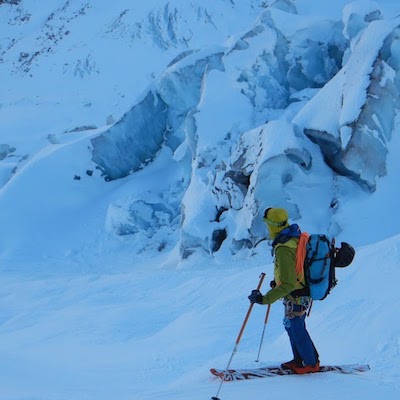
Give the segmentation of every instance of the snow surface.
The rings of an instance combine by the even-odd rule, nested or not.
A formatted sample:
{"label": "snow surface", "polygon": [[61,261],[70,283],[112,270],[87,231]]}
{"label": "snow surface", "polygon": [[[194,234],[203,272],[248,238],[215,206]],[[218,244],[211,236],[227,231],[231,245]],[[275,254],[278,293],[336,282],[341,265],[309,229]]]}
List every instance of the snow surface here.
{"label": "snow surface", "polygon": [[[357,375],[323,374],[281,377],[223,384],[218,398],[229,400],[306,397],[310,399],[398,399],[400,394],[400,321],[397,317],[400,249],[400,219],[398,209],[400,169],[400,121],[395,118],[392,138],[387,140],[386,174],[377,178],[375,192],[362,191],[356,181],[331,172],[317,146],[298,133],[291,121],[309,117],[307,104],[319,113],[313,121],[338,133],[341,120],[355,119],[363,103],[365,78],[383,39],[373,27],[388,33],[398,25],[399,0],[369,2],[294,0],[299,16],[288,14],[277,8],[265,15],[266,2],[253,0],[242,4],[227,0],[192,2],[177,0],[169,2],[147,1],[130,7],[128,0],[116,0],[112,12],[103,2],[60,0],[43,5],[36,0],[23,0],[16,5],[0,3],[0,227],[0,400],[204,400],[216,395],[221,383],[210,376],[209,367],[225,368],[249,305],[247,296],[256,286],[261,272],[266,272],[265,291],[274,271],[267,240],[250,249],[243,245],[249,237],[266,237],[255,207],[282,200],[305,231],[329,230],[356,247],[357,255],[351,267],[337,271],[338,285],[324,302],[315,302],[307,324],[324,364],[369,363],[371,371]],[[322,88],[308,88],[292,93],[293,104],[286,104],[287,87],[259,82],[254,66],[279,81],[279,72],[260,64],[260,49],[281,50],[282,39],[267,21],[273,21],[287,36],[308,28],[323,42],[330,28],[339,29],[332,23],[353,12],[371,12],[377,4],[386,19],[369,25],[371,46],[364,46],[367,57],[358,69],[355,61],[349,61],[354,89],[350,88],[346,112],[333,119],[331,113],[341,92],[343,71],[330,80],[310,67],[309,78],[321,79]],[[165,133],[167,145],[143,155],[143,167],[125,178],[105,182],[92,156],[93,140],[118,131],[118,121],[129,120],[129,111],[148,94],[159,91],[169,102],[172,134]],[[230,367],[237,368],[278,364],[291,358],[288,340],[282,324],[283,306],[278,302],[272,306],[259,363],[255,362],[260,342],[266,307],[255,306]],[[207,69],[199,81],[200,99],[185,89],[190,83],[173,73],[190,67],[205,54],[224,54],[224,68]],[[213,232],[224,229],[233,240],[214,252],[196,251],[183,261],[181,244],[208,250]],[[255,169],[245,194],[226,177],[222,159],[227,167],[240,164],[245,172]],[[215,219],[215,204],[225,208],[227,195],[232,209]],[[308,38],[302,32],[292,42],[300,44]],[[41,49],[29,65],[34,49]],[[187,104],[198,103],[188,112]],[[344,144],[350,140],[342,131]],[[240,93],[246,92],[253,104]]]}

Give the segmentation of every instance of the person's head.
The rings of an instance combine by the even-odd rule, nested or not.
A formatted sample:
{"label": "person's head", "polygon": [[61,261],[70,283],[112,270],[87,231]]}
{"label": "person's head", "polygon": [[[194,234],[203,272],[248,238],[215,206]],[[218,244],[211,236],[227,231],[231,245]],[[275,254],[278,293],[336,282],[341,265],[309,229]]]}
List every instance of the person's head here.
{"label": "person's head", "polygon": [[269,232],[271,238],[274,239],[281,231],[289,226],[288,219],[288,214],[286,210],[281,208],[267,208],[264,213],[263,221],[266,222]]}

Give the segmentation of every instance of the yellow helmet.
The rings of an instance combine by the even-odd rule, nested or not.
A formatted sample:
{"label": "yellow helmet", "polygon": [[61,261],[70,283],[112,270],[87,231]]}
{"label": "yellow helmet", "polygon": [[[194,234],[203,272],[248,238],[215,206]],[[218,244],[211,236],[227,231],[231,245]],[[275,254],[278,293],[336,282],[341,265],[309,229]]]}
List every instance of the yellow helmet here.
{"label": "yellow helmet", "polygon": [[266,222],[271,238],[274,239],[281,231],[289,226],[288,219],[288,213],[285,209],[281,208],[267,208],[264,212],[263,222]]}

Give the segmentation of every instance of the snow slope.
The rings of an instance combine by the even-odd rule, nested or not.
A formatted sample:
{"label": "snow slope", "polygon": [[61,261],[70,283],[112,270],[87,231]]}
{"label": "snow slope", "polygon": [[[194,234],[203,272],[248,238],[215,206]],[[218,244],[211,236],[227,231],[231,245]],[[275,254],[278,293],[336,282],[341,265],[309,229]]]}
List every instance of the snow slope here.
{"label": "snow slope", "polygon": [[[246,264],[216,266],[203,263],[176,266],[173,259],[160,267],[160,260],[132,267],[132,272],[109,274],[80,273],[60,276],[16,274],[2,275],[0,293],[1,304],[0,351],[2,362],[0,379],[2,399],[194,399],[208,399],[216,394],[219,382],[211,378],[208,369],[212,367],[225,368],[249,305],[246,295],[257,285],[259,274],[264,270],[271,279],[272,265],[249,260]],[[332,399],[373,399],[379,396],[395,400],[399,392],[399,322],[393,311],[399,306],[397,291],[400,236],[359,249],[352,267],[338,272],[339,285],[324,302],[314,304],[308,325],[324,363],[369,363],[372,371],[354,376],[330,374],[270,378],[258,381],[223,383],[219,398],[238,400],[245,397],[288,396],[307,390],[309,399],[318,399],[323,395]],[[254,362],[258,351],[266,307],[255,306],[231,367],[249,367],[274,364],[288,359],[290,355],[288,340],[282,326],[282,304],[276,303],[272,307],[259,363]],[[383,283],[381,277],[383,272],[391,278]]]}

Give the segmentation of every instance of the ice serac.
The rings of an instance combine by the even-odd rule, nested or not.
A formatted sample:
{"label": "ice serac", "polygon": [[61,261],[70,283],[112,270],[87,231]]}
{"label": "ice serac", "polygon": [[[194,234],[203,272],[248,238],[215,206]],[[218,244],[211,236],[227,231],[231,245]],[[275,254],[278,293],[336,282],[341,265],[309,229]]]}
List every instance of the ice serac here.
{"label": "ice serac", "polygon": [[[203,78],[207,71],[224,67],[221,63],[221,54],[198,52],[183,59],[169,68],[153,89],[148,91],[145,97],[108,130],[92,140],[93,149],[92,158],[102,171],[106,180],[113,180],[121,178],[141,169],[155,158],[164,143],[168,146],[175,151],[186,138],[191,144],[194,140],[192,131],[185,128],[188,118],[190,123],[191,113],[200,101]],[[191,147],[195,152],[195,146]]]}
{"label": "ice serac", "polygon": [[[291,101],[290,95],[298,91],[311,88],[321,88],[342,68],[342,59],[346,46],[346,41],[342,33],[342,24],[337,22],[323,21],[316,21],[307,28],[294,29],[295,33],[282,31],[279,23],[275,21],[273,10],[269,9],[260,16],[255,26],[238,41],[236,47],[244,50],[249,47],[250,38],[256,36],[263,37],[263,31],[273,32],[275,36],[268,39],[252,64],[243,68],[238,81],[242,83],[244,94],[249,97],[256,111],[272,109],[285,109]],[[252,48],[254,52],[257,46],[253,43]]]}
{"label": "ice serac", "polygon": [[[340,137],[345,151],[343,155],[343,163],[345,167],[358,175],[362,182],[366,184],[371,191],[375,190],[378,177],[386,176],[386,160],[388,152],[388,145],[391,139],[394,125],[395,117],[400,105],[399,65],[396,61],[400,55],[399,48],[400,18],[394,26],[386,26],[380,21],[377,29],[382,34],[379,42],[380,48],[373,63],[373,68],[370,74],[370,80],[365,101],[358,116],[342,114],[340,130]],[[368,37],[368,30],[364,42],[366,48],[371,42],[372,37]],[[346,91],[346,96],[351,103],[350,91],[354,89],[350,87]]]}
{"label": "ice serac", "polygon": [[[329,169],[323,164],[321,154],[315,150],[315,146],[303,137],[295,132],[295,127],[289,122],[276,120],[243,133],[237,143],[233,145],[231,155],[219,164],[215,172],[209,172],[208,181],[202,182],[198,174],[194,177],[184,200],[189,221],[184,222],[181,240],[181,253],[184,258],[196,251],[208,251],[221,259],[238,254],[251,254],[267,234],[262,220],[263,210],[267,207],[277,205],[287,208],[293,220],[300,218],[302,211],[298,196],[304,189],[308,194],[314,190],[322,211],[329,214],[331,198],[331,181]],[[321,191],[327,195],[318,195]]]}
{"label": "ice serac", "polygon": [[[194,148],[191,181],[183,200],[180,248],[182,257],[186,258],[197,251],[211,253],[215,256],[232,256],[243,250],[252,252],[266,235],[261,216],[262,209],[275,203],[288,208],[293,218],[299,218],[302,213],[292,189],[304,186],[303,181],[307,176],[309,190],[326,185],[326,193],[330,193],[330,178],[322,182],[317,177],[323,163],[313,144],[297,131],[290,122],[270,120],[272,115],[278,115],[293,102],[302,101],[300,96],[296,100],[294,94],[300,90],[322,87],[341,69],[341,60],[346,44],[340,24],[316,21],[312,28],[296,30],[288,37],[275,20],[273,11],[269,9],[262,13],[253,27],[235,41],[231,50],[224,55],[225,74],[218,82],[224,92],[228,104],[233,101],[241,102],[244,95],[249,101],[254,113],[254,121],[250,128],[238,130],[237,116],[232,114],[223,125],[227,130],[210,137],[201,128],[194,130],[200,141],[188,141],[188,145]],[[321,201],[324,205],[323,209],[329,211],[331,199],[329,195]],[[205,119],[203,106],[192,120]],[[228,86],[221,85],[224,80],[230,81]],[[325,169],[324,173],[330,176],[330,172]],[[311,45],[314,51],[307,51]],[[314,164],[319,166],[312,171]],[[209,101],[206,94],[204,102]],[[205,79],[206,88],[209,82]],[[219,118],[225,113],[221,111]]]}
{"label": "ice serac", "polygon": [[[222,259],[254,253],[267,234],[262,218],[263,208],[277,205],[287,208],[294,222],[300,217],[305,225],[311,207],[320,225],[309,228],[316,231],[325,231],[331,228],[331,219],[335,206],[335,181],[337,173],[353,180],[373,191],[377,178],[385,174],[385,159],[399,100],[400,48],[398,22],[380,20],[380,14],[372,4],[348,7],[342,22],[316,21],[305,28],[288,1],[280,1],[281,6],[265,10],[252,27],[226,43],[223,47],[183,51],[170,62],[167,70],[154,83],[143,98],[118,122],[92,141],[93,159],[103,171],[107,179],[117,179],[147,167],[136,176],[145,175],[153,160],[162,158],[165,169],[174,170],[163,188],[150,188],[111,203],[107,217],[107,229],[119,235],[136,235],[146,247],[159,250],[173,246],[173,240],[165,242],[157,232],[165,232],[179,242],[180,255],[184,259],[197,252],[211,254]],[[299,25],[288,29],[278,23],[284,13]],[[302,204],[302,193],[306,198],[316,198],[315,204]]]}
{"label": "ice serac", "polygon": [[[302,206],[299,200],[302,191],[307,189],[308,193],[322,191],[328,196],[319,196],[320,206],[329,211],[330,175],[328,170],[324,167],[320,156],[309,142],[297,134],[293,125],[286,121],[277,120],[268,123],[256,129],[246,132],[232,155],[231,166],[243,175],[248,177],[248,183],[241,207],[236,212],[236,226],[231,238],[231,248],[236,251],[243,246],[254,248],[266,235],[265,227],[262,221],[263,210],[268,207],[278,205],[287,209],[293,220],[300,218],[302,214]],[[319,175],[323,173],[324,179]]]}
{"label": "ice serac", "polygon": [[108,209],[105,227],[107,232],[116,234],[121,236],[130,235],[134,235],[136,239],[134,244],[136,252],[140,252],[144,250],[161,251],[167,248],[171,248],[175,243],[175,236],[179,230],[180,216],[179,197],[174,197],[164,188],[165,193],[162,194],[155,191],[145,191],[138,196],[126,199],[120,199],[110,204]]}
{"label": "ice serac", "polygon": [[[107,180],[114,180],[142,170],[141,178],[135,178],[142,183],[143,191],[134,195],[130,193],[111,203],[108,209],[106,227],[107,231],[121,236],[134,235],[137,239],[137,251],[148,250],[161,250],[171,247],[185,214],[185,207],[181,203],[183,197],[188,191],[189,182],[192,181],[192,189],[198,189],[194,184],[195,178],[190,178],[192,160],[196,158],[198,135],[194,116],[202,96],[203,83],[208,72],[214,70],[223,70],[222,57],[223,53],[219,48],[206,51],[199,51],[185,54],[174,61],[141,102],[136,105],[119,121],[107,131],[92,140],[93,149],[92,158],[102,170]],[[163,164],[163,187],[151,185],[151,172],[146,180],[142,177],[148,173],[143,167],[150,164],[155,158]],[[185,247],[204,247],[206,240],[204,232],[198,236],[193,232],[182,232],[181,236],[191,243]],[[189,253],[187,248],[183,253]],[[201,203],[199,196],[197,200]]]}
{"label": "ice serac", "polygon": [[309,88],[318,88],[322,87],[339,71],[342,66],[342,57],[346,47],[346,42],[341,32],[342,26],[339,22],[321,21],[306,29],[302,29],[296,30],[295,34],[288,37],[289,44],[288,53],[285,59],[289,66],[287,76],[287,80],[290,87],[297,91]]}
{"label": "ice serac", "polygon": [[[287,190],[287,184],[293,180],[299,172],[299,166],[310,168],[310,154],[302,148],[294,133],[293,126],[289,123],[282,121],[272,121],[265,125],[244,134],[236,150],[233,154],[233,164],[244,174],[249,176],[249,186],[241,208],[237,216],[239,223],[236,230],[234,239],[238,244],[246,238],[252,242],[252,247],[265,233],[260,215],[266,207],[276,204],[280,204],[287,209],[294,218],[299,216],[298,208]],[[293,153],[297,156],[292,157]]]}
{"label": "ice serac", "polygon": [[157,93],[149,92],[145,98],[140,103],[135,106],[107,131],[96,138],[92,139],[93,151],[93,161],[97,163],[102,170],[107,180],[114,180],[128,175],[132,172],[141,168],[147,163],[153,159],[163,143],[166,128],[167,114],[167,105]]}
{"label": "ice serac", "polygon": [[[309,138],[319,145],[328,164],[335,172],[353,179],[363,187],[371,191],[375,191],[377,179],[386,174],[386,158],[388,151],[387,145],[391,138],[395,116],[399,106],[399,30],[400,18],[392,21],[373,20],[357,37],[352,52],[345,66],[299,113],[292,121],[301,127]],[[325,104],[324,112],[320,111],[320,104]],[[347,21],[347,31],[350,27],[351,21]]]}
{"label": "ice serac", "polygon": [[[243,88],[243,93],[248,97],[256,111],[261,111],[267,109],[281,109],[287,107],[289,100],[289,86],[286,77],[288,72],[289,66],[286,60],[288,53],[288,41],[276,26],[269,11],[265,11],[259,19],[258,24],[245,34],[241,38],[236,45],[235,49],[247,50],[251,38],[259,36],[264,37],[269,30],[270,40],[275,45],[264,46],[260,48],[256,57],[250,68],[243,68],[238,80],[241,84]],[[253,45],[253,50],[256,46]]]}
{"label": "ice serac", "polygon": [[[347,40],[351,42],[355,39],[368,27],[369,23],[373,21],[382,19],[382,14],[377,3],[370,1],[365,0],[350,3],[345,6],[343,10],[343,33]],[[351,45],[347,52],[351,53]]]}
{"label": "ice serac", "polygon": [[223,51],[219,48],[206,51],[199,51],[189,55],[168,69],[160,80],[157,86],[157,90],[163,100],[168,106],[168,112],[167,129],[165,135],[165,144],[175,151],[186,140],[194,158],[196,151],[196,130],[193,116],[200,101],[202,93],[204,80],[208,72],[214,70],[225,70],[222,61]]}

